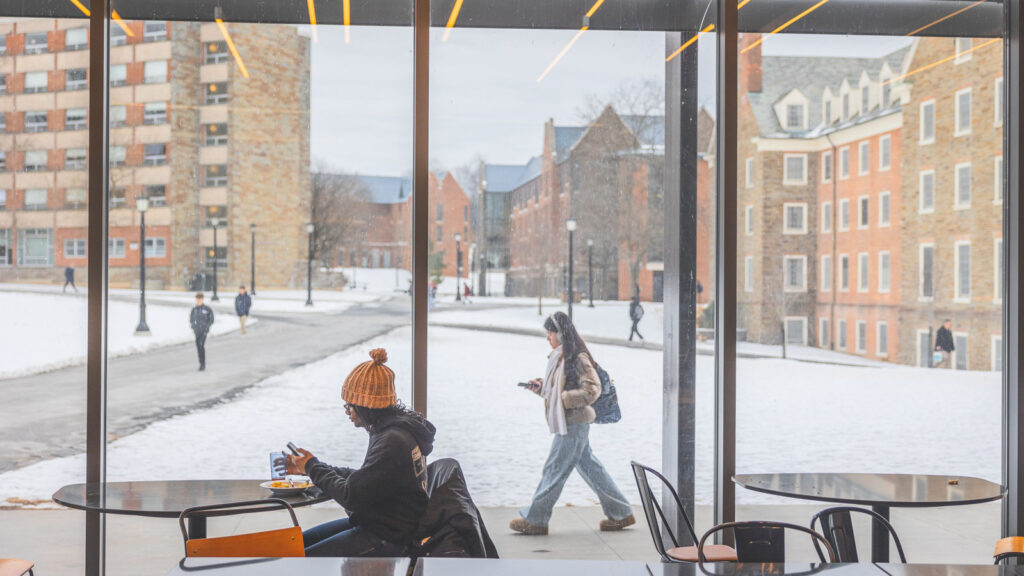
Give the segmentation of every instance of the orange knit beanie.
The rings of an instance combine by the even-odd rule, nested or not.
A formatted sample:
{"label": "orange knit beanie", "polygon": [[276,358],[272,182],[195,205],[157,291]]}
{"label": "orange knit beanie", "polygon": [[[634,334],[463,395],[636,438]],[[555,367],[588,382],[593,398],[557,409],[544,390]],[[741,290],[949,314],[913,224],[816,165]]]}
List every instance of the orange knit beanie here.
{"label": "orange knit beanie", "polygon": [[342,398],[346,403],[372,409],[382,409],[397,404],[397,397],[394,385],[394,372],[384,365],[388,358],[386,350],[380,348],[369,351],[372,360],[358,365],[349,375],[344,382],[342,390]]}

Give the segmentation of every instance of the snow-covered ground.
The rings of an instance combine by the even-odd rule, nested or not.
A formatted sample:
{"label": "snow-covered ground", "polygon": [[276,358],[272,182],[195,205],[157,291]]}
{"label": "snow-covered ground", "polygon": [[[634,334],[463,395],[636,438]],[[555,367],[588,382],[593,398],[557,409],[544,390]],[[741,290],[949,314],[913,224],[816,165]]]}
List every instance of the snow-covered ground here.
{"label": "snow-covered ground", "polygon": [[[37,293],[0,292],[0,351],[0,379],[36,373],[84,363],[87,352],[87,299],[79,296]],[[189,324],[188,308],[148,304],[146,314],[150,336],[136,336],[134,332],[139,320],[139,309],[137,304],[114,300],[109,300],[108,347],[110,356],[123,356],[177,343],[191,341],[194,337]],[[211,329],[211,337],[239,330],[239,323],[233,318],[226,321],[220,316]]]}
{"label": "snow-covered ground", "polygon": [[[897,366],[877,368],[826,365],[778,359],[738,359],[737,472],[810,471],[907,472],[978,476],[998,481],[1000,473],[1000,379],[998,373],[941,371]],[[366,434],[349,426],[338,394],[345,375],[375,347],[387,347],[396,371],[399,394],[408,401],[411,331],[404,327],[354,348],[267,379],[229,403],[155,423],[144,430],[110,443],[107,456],[109,480],[266,477],[268,451],[279,450],[290,440],[334,464],[359,465],[366,447]],[[528,502],[539,477],[550,442],[539,399],[515,384],[542,373],[548,348],[544,339],[437,327],[430,330],[429,363],[429,416],[439,429],[433,458],[454,457],[462,462],[475,500],[481,505],[519,505]],[[593,354],[616,381],[624,419],[615,425],[593,425],[590,435],[595,452],[633,502],[638,499],[629,466],[630,459],[660,466],[662,406],[662,353],[650,350],[594,345]],[[46,461],[0,475],[0,502],[12,497],[44,501],[62,484],[81,481],[84,455]],[[713,402],[713,358],[701,355],[697,361],[697,503],[711,502]],[[590,504],[595,498],[582,481],[574,475],[563,494],[563,503]],[[740,503],[780,502],[776,499],[740,490]]]}

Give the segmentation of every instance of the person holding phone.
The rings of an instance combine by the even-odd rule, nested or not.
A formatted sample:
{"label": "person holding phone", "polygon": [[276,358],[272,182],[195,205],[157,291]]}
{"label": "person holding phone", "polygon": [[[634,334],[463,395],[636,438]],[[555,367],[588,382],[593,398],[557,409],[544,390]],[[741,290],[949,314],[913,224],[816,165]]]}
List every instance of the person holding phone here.
{"label": "person holding phone", "polygon": [[288,474],[306,474],[320,490],[348,510],[348,517],[316,526],[303,532],[306,556],[353,557],[357,556],[384,557],[405,556],[428,502],[426,458],[432,451],[435,427],[421,415],[404,407],[397,399],[393,371],[386,366],[387,354],[384,349],[370,350],[371,360],[356,367],[345,380],[341,393],[346,413],[354,427],[366,429],[370,437],[364,463],[357,469],[330,466],[322,462],[306,449],[297,448],[286,457]]}
{"label": "person holding phone", "polygon": [[616,531],[636,523],[629,502],[592,451],[589,441],[589,427],[597,415],[590,405],[600,397],[601,384],[590,352],[567,315],[561,312],[557,312],[544,322],[548,342],[553,350],[549,355],[545,377],[521,384],[526,388],[543,398],[546,419],[553,438],[549,454],[531,504],[520,511],[520,517],[510,521],[510,529],[526,535],[546,535],[552,511],[571,472],[576,469],[598,497],[606,518],[601,520],[599,527],[601,531]]}

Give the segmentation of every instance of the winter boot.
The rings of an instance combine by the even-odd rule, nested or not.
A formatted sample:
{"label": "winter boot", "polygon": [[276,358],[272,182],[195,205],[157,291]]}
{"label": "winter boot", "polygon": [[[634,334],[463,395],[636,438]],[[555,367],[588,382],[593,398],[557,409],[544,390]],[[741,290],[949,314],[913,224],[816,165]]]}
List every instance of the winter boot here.
{"label": "winter boot", "polygon": [[548,526],[540,526],[532,525],[522,518],[516,518],[511,521],[509,526],[512,530],[525,535],[548,535]]}
{"label": "winter boot", "polygon": [[632,514],[627,517],[620,520],[614,520],[607,518],[601,520],[599,526],[601,531],[618,531],[623,529],[636,523],[635,517]]}

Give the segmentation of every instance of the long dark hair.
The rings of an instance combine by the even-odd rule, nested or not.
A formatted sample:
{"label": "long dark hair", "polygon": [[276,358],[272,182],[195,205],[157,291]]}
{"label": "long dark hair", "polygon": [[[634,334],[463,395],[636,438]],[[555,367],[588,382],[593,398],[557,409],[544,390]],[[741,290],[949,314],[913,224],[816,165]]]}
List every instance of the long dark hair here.
{"label": "long dark hair", "polygon": [[394,405],[378,409],[373,409],[361,406],[351,405],[351,409],[355,412],[361,422],[367,429],[372,431],[374,427],[400,416],[416,416],[422,418],[422,415],[408,408],[400,402],[396,402]]}
{"label": "long dark hair", "polygon": [[564,313],[559,311],[550,316],[545,320],[544,327],[548,332],[556,333],[558,339],[562,346],[566,378],[567,382],[579,383],[579,354],[585,354],[592,364],[597,365],[585,343],[578,333],[571,319]]}

